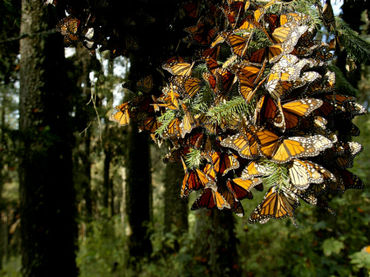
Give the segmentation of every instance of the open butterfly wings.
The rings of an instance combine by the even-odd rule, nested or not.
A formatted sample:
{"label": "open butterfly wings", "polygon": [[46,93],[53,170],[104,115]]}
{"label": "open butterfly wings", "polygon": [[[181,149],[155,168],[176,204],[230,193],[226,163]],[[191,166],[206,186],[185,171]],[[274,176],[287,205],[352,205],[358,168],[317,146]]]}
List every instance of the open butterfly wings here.
{"label": "open butterfly wings", "polygon": [[[200,194],[191,209],[206,208],[230,209],[241,216],[244,212],[240,200],[253,197],[252,192],[266,188],[267,192],[263,201],[251,214],[250,221],[263,223],[272,218],[292,217],[301,199],[310,204],[325,207],[325,202],[320,198],[328,191],[343,191],[349,188],[362,188],[362,181],[346,169],[352,166],[353,158],[363,149],[360,145],[343,139],[349,134],[358,136],[358,131],[351,121],[354,117],[365,113],[365,109],[356,103],[355,98],[335,93],[335,75],[327,69],[327,62],[332,56],[329,45],[315,41],[316,31],[309,16],[290,10],[290,4],[284,5],[279,13],[271,12],[271,8],[280,3],[274,0],[261,5],[239,0],[226,0],[221,4],[208,10],[200,5],[191,4],[184,7],[189,18],[199,18],[194,25],[185,29],[189,35],[185,41],[202,48],[192,58],[186,59],[176,56],[166,61],[162,66],[163,71],[172,75],[168,85],[164,87],[160,96],[153,97],[153,113],[140,121],[143,129],[172,142],[171,156],[173,160],[184,160],[192,150],[200,152],[200,163],[196,166],[184,164],[184,177],[181,187],[181,196],[186,197],[194,190]],[[124,126],[136,118],[136,108],[124,102],[110,118]],[[153,90],[153,79],[145,77],[136,84],[139,90],[147,94]],[[270,183],[278,173],[285,171],[284,182]],[[224,116],[224,109],[231,107],[231,115]],[[75,32],[74,22],[70,21],[71,26],[63,26]],[[258,40],[262,35],[267,41],[263,42]],[[224,16],[224,21],[218,21],[219,16]]]}

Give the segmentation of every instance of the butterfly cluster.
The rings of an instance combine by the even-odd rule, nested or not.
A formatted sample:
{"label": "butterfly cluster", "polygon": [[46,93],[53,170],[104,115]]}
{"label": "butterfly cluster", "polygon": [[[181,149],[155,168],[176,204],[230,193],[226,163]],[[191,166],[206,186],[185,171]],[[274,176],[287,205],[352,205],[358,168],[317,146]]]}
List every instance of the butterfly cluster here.
{"label": "butterfly cluster", "polygon": [[[350,140],[352,136],[359,136],[359,129],[351,122],[354,117],[365,113],[365,109],[343,91],[337,91],[335,84],[335,74],[328,69],[328,64],[333,57],[332,47],[316,39],[317,28],[309,16],[295,11],[292,4],[273,0],[263,4],[242,0],[226,0],[219,6],[210,5],[204,12],[197,4],[187,4],[185,8],[190,17],[198,19],[196,24],[185,29],[189,36],[183,41],[198,46],[200,50],[190,58],[174,57],[165,62],[162,67],[172,75],[159,97],[154,97],[146,103],[146,108],[136,109],[130,101],[119,105],[111,119],[124,126],[134,117],[139,123],[140,129],[149,131],[156,142],[168,140],[172,147],[166,159],[182,162],[185,174],[181,187],[181,197],[186,197],[193,191],[199,191],[199,196],[193,204],[191,209],[206,208],[230,209],[239,215],[245,215],[240,200],[253,197],[253,190],[266,191],[265,197],[250,215],[249,222],[265,223],[271,218],[294,217],[294,212],[302,200],[310,204],[329,209],[326,202],[327,194],[353,188],[362,188],[362,181],[348,170],[352,165],[353,159],[362,149],[361,145]],[[150,90],[152,86],[151,79],[147,76],[139,83],[143,90]]]}

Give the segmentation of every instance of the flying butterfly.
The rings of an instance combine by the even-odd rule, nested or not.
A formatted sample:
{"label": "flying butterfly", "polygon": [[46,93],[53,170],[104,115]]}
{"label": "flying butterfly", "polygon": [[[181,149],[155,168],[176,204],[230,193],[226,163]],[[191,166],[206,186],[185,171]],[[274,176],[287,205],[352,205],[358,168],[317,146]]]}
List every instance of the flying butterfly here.
{"label": "flying butterfly", "polygon": [[263,201],[257,207],[251,214],[248,221],[251,223],[255,223],[258,222],[263,224],[267,222],[271,218],[277,219],[281,219],[287,217],[294,217],[294,213],[295,209],[299,206],[299,200],[297,196],[289,191],[284,189],[280,189],[276,186],[272,186],[266,194]]}
{"label": "flying butterfly", "polygon": [[115,113],[110,116],[110,120],[119,123],[119,125],[124,126],[129,124],[130,122],[130,109],[129,102],[125,102],[120,105],[115,107],[115,108],[117,111]]}

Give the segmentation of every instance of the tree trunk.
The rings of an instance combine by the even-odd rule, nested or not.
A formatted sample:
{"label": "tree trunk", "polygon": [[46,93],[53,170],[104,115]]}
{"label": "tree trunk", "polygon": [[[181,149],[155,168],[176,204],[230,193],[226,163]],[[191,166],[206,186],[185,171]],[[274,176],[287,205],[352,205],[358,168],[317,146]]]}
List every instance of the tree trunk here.
{"label": "tree trunk", "polygon": [[234,228],[235,223],[233,215],[231,211],[207,210],[197,211],[197,219],[195,228],[196,238],[197,239],[194,253],[197,261],[206,266],[208,275],[215,277],[223,276],[241,276],[240,268],[238,265],[237,238],[235,237]]}
{"label": "tree trunk", "polygon": [[165,187],[164,204],[164,222],[165,226],[164,231],[167,232],[172,232],[177,235],[182,234],[187,231],[188,227],[188,220],[187,218],[188,214],[187,199],[181,199],[180,196],[181,186],[184,175],[184,172],[180,163],[174,163],[169,162],[165,166],[163,181]]}
{"label": "tree trunk", "polygon": [[[22,252],[22,270],[23,276],[78,276],[78,271],[75,260],[76,243],[75,200],[75,193],[72,178],[72,133],[68,115],[69,110],[68,93],[64,88],[66,82],[64,64],[64,49],[62,39],[58,33],[50,35],[34,35],[22,39],[20,45],[21,60],[20,79],[20,119],[19,123],[22,140],[22,148],[19,173],[20,181],[20,200]],[[22,11],[21,34],[32,34],[55,28],[55,18],[50,7],[44,5],[43,1],[33,0],[22,0]]]}
{"label": "tree trunk", "polygon": [[150,212],[151,208],[150,203],[151,181],[150,166],[150,157],[148,137],[145,133],[139,133],[135,123],[131,123],[128,132],[127,156],[126,161],[126,211],[131,232],[131,233],[128,239],[128,245],[130,258],[129,259],[131,263],[136,259],[140,259],[149,256],[152,250],[148,225],[150,222]]}

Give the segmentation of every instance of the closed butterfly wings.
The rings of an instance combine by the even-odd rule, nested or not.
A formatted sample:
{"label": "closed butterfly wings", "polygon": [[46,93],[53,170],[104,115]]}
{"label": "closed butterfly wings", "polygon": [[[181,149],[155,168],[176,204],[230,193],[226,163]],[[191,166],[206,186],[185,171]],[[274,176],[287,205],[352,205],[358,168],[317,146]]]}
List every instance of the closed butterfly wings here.
{"label": "closed butterfly wings", "polygon": [[248,221],[251,223],[259,222],[260,223],[266,223],[270,218],[281,219],[287,217],[294,217],[294,213],[295,209],[299,206],[299,200],[297,196],[289,191],[284,189],[281,189],[276,186],[272,186],[266,194],[262,202],[258,206],[251,214]]}

